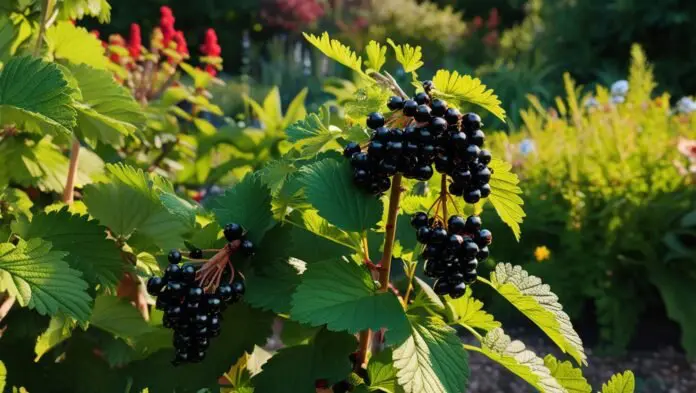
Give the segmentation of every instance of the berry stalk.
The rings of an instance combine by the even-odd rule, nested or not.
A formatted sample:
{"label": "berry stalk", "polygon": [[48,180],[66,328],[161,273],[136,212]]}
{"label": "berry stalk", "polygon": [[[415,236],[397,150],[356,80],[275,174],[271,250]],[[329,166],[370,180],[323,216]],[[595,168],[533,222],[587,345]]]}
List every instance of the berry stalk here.
{"label": "berry stalk", "polygon": [[389,206],[387,221],[383,255],[380,264],[381,268],[379,274],[380,292],[387,292],[389,288],[389,284],[390,276],[393,247],[395,240],[396,223],[402,190],[401,184],[402,174],[395,174],[392,180],[392,185],[390,193]]}
{"label": "berry stalk", "polygon": [[80,143],[78,139],[74,139],[71,147],[70,156],[70,160],[69,167],[62,199],[64,203],[69,205],[73,203],[74,197],[74,184],[78,167],[78,163],[80,150]]}

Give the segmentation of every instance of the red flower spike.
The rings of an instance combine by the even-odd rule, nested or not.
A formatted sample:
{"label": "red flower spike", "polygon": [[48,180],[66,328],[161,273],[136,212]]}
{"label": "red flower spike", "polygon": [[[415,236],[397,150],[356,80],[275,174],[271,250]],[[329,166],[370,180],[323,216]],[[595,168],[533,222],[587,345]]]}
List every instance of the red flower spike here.
{"label": "red flower spike", "polygon": [[472,20],[473,26],[473,30],[477,30],[482,27],[483,23],[483,19],[479,16],[477,16]]}
{"label": "red flower spike", "polygon": [[176,44],[176,49],[178,53],[184,56],[188,56],[189,52],[186,40],[183,31],[176,31],[176,32],[173,39]]}
{"label": "red flower spike", "polygon": [[130,27],[130,33],[128,45],[128,49],[130,54],[132,58],[136,59],[141,56],[142,46],[141,29],[139,25],[133,22]]}
{"label": "red flower spike", "polygon": [[175,38],[176,32],[174,27],[175,21],[171,8],[164,6],[160,8],[161,15],[160,20],[160,29],[162,33],[163,40],[163,47],[168,48],[171,41]]}
{"label": "red flower spike", "polygon": [[218,39],[215,29],[209,28],[206,32],[203,45],[201,45],[200,49],[202,53],[206,56],[215,57],[219,57],[221,54],[221,48],[218,43]]}
{"label": "red flower spike", "polygon": [[214,66],[209,64],[209,65],[206,66],[205,71],[211,75],[212,76],[216,76],[218,71],[217,70]]}
{"label": "red flower spike", "polygon": [[490,13],[487,22],[487,27],[492,30],[497,28],[500,22],[500,17],[499,12],[497,8],[493,8]]}

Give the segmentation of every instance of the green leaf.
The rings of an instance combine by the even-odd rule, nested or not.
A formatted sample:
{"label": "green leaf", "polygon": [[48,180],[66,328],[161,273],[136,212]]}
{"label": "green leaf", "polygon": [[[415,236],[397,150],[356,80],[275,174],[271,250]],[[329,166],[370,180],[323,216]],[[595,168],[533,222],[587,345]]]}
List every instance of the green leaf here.
{"label": "green leaf", "polygon": [[635,387],[635,379],[634,374],[630,371],[626,371],[622,374],[616,374],[606,383],[602,385],[602,393],[634,393]]}
{"label": "green leaf", "polygon": [[[373,84],[366,87],[357,89],[351,98],[345,101],[344,106],[346,114],[352,118],[360,121],[360,125],[365,125],[365,120],[370,112],[388,110],[386,103],[392,94],[389,90],[384,88],[381,85]],[[348,132],[341,135],[345,138],[349,138]],[[363,132],[363,134],[368,134]]]}
{"label": "green leaf", "polygon": [[367,371],[370,382],[369,390],[371,391],[380,390],[389,393],[401,393],[404,391],[398,383],[397,372],[392,359],[393,355],[391,348],[388,348],[371,357],[367,366]]}
{"label": "green leaf", "polygon": [[72,129],[76,124],[76,113],[72,106],[71,90],[62,73],[56,65],[28,56],[11,58],[5,65],[0,74],[0,125],[13,125],[22,131],[60,135],[69,135]]}
{"label": "green leaf", "polygon": [[7,15],[3,14],[0,18],[0,60],[4,63],[8,61],[11,57],[15,55],[20,45],[26,41],[31,35],[31,24],[24,15],[15,14]]}
{"label": "green leaf", "polygon": [[64,259],[72,268],[82,272],[85,280],[93,287],[100,285],[107,289],[114,289],[120,280],[126,266],[115,243],[106,238],[106,228],[99,225],[95,220],[91,220],[85,215],[73,215],[68,212],[67,207],[58,211],[47,213],[41,212],[36,214],[30,222],[26,219],[20,219],[12,225],[12,230],[24,239],[39,238],[51,242],[53,250],[67,252],[68,254]]}
{"label": "green leaf", "polygon": [[0,391],[4,391],[5,386],[7,377],[7,370],[3,362],[1,360],[0,362]]}
{"label": "green leaf", "polygon": [[107,0],[63,0],[59,5],[61,5],[60,12],[61,19],[79,20],[86,16],[97,17],[100,23],[107,23],[110,21],[111,7]]}
{"label": "green leaf", "polygon": [[494,316],[483,310],[484,303],[472,297],[472,291],[470,287],[467,287],[465,295],[457,299],[447,298],[447,303],[451,305],[456,314],[455,317],[457,318],[454,322],[463,326],[468,326],[474,328],[478,328],[487,331],[501,327],[501,322],[495,321]]}
{"label": "green leaf", "polygon": [[294,147],[300,150],[303,159],[314,156],[326,150],[333,150],[340,147],[336,141],[341,135],[341,130],[333,126],[328,126],[324,125],[322,118],[315,114],[310,114],[304,120],[300,120],[290,125],[286,131],[288,137],[288,141],[294,144]]}
{"label": "green leaf", "polygon": [[95,68],[102,69],[107,69],[107,59],[104,55],[105,51],[100,40],[93,35],[86,29],[82,27],[78,27],[67,21],[59,21],[47,30],[45,38],[48,48],[48,52],[53,59],[66,61],[77,64],[86,64]]}
{"label": "green leaf", "polygon": [[331,39],[328,33],[325,32],[319,37],[312,34],[303,33],[303,36],[326,56],[355,71],[362,75],[365,75],[362,69],[362,58],[355,53],[351,48],[343,44],[339,41],[335,39]]}
{"label": "green leaf", "polygon": [[440,311],[444,310],[445,306],[439,296],[434,291],[430,285],[415,275],[414,281],[418,289],[414,298],[413,303],[409,305],[409,309],[420,307],[424,307],[428,309]]}
{"label": "green leaf", "polygon": [[696,283],[694,279],[687,274],[669,269],[665,269],[662,265],[649,269],[650,272],[649,277],[658,289],[665,305],[669,318],[679,323],[681,327],[681,344],[691,358],[696,358],[696,329],[689,328],[696,325],[696,308],[691,307],[690,296]]}
{"label": "green leaf", "polygon": [[551,373],[552,377],[556,379],[561,386],[565,389],[567,393],[592,393],[592,388],[582,374],[582,370],[578,368],[574,368],[571,362],[567,361],[561,362],[552,355],[547,355],[544,359],[544,363]]}
{"label": "green leaf", "polygon": [[274,194],[281,190],[283,186],[290,176],[298,170],[291,162],[283,160],[276,160],[266,163],[264,166],[259,172],[262,180],[270,189],[273,194]]}
{"label": "green leaf", "polygon": [[38,362],[43,355],[53,348],[71,337],[75,323],[68,318],[61,314],[59,314],[51,318],[48,328],[38,338],[34,350],[36,355],[35,362]]}
{"label": "green leaf", "polygon": [[159,187],[165,181],[161,178],[153,175],[146,175],[142,170],[133,168],[122,164],[107,164],[108,181],[87,186],[84,191],[84,200],[91,215],[97,219],[102,224],[108,227],[114,236],[127,238],[135,234],[153,244],[165,249],[180,247],[183,241],[181,236],[189,230],[189,223],[182,220],[180,216],[169,212],[159,199]]}
{"label": "green leaf", "polygon": [[[433,317],[418,317],[414,316],[409,318],[411,325],[411,336],[393,349],[393,358],[399,384],[406,393],[459,393],[465,391],[469,377],[468,354],[463,348],[461,341],[455,330],[445,324],[441,319]],[[394,341],[389,332],[387,336],[389,341]]]}
{"label": "green leaf", "polygon": [[542,393],[566,393],[566,391],[552,375],[549,369],[544,365],[544,361],[531,351],[526,349],[525,345],[520,341],[513,341],[504,332],[501,328],[495,328],[487,333],[482,342],[481,353],[503,366],[513,373],[527,382]]}
{"label": "green leaf", "polygon": [[91,310],[91,299],[86,290],[88,286],[86,282],[82,280],[78,271],[71,269],[64,260],[67,253],[51,250],[51,243],[38,239],[32,239],[28,241],[20,240],[16,246],[11,243],[0,243],[0,290],[8,291],[11,295],[16,297],[20,305],[34,309],[41,315],[54,315],[61,311],[80,321],[86,321],[89,317]]}
{"label": "green leaf", "polygon": [[107,296],[105,295],[96,297],[92,316],[90,320],[90,325],[110,333],[116,337],[124,339],[136,339],[141,336],[152,331],[152,327],[145,321],[139,312],[131,303],[124,299],[114,296]]}
{"label": "green leaf", "polygon": [[261,240],[274,223],[271,208],[271,196],[268,188],[257,175],[249,174],[242,180],[213,201],[210,206],[221,226],[231,223],[237,223],[243,226],[248,232],[247,236],[256,244],[260,244]]}
{"label": "green leaf", "polygon": [[286,129],[293,123],[299,120],[303,119],[307,116],[307,112],[304,103],[306,99],[308,92],[308,88],[305,87],[295,96],[288,106],[284,117],[283,118],[282,129]]}
{"label": "green leaf", "polygon": [[519,179],[517,175],[511,172],[511,165],[499,159],[493,159],[489,165],[492,172],[490,181],[491,193],[488,200],[493,206],[501,220],[511,228],[516,239],[519,241],[521,233],[520,225],[526,215],[522,208],[524,203],[519,194],[523,193],[518,185]]}
{"label": "green leaf", "polygon": [[494,94],[493,90],[489,89],[477,78],[473,78],[468,75],[461,75],[456,71],[452,72],[445,70],[438,70],[433,78],[434,91],[434,95],[445,99],[456,105],[461,106],[462,103],[467,102],[482,107],[505,123],[505,111],[502,107],[498,96]]}
{"label": "green leaf", "polygon": [[80,102],[76,107],[78,114],[78,131],[81,138],[91,141],[98,141],[106,144],[117,145],[121,144],[121,137],[130,135],[138,128],[143,126],[145,122],[145,117],[140,106],[133,98],[130,91],[116,83],[111,72],[93,68],[87,65],[68,65],[69,70],[76,80],[82,95]]}
{"label": "green leaf", "polygon": [[386,328],[395,334],[400,334],[409,328],[404,311],[395,295],[390,292],[378,292],[378,286],[374,282],[370,273],[366,268],[349,261],[330,260],[311,264],[302,276],[302,281],[293,296],[291,315],[294,320],[314,326],[325,325],[331,330],[357,333],[362,330]]}
{"label": "green leaf", "polygon": [[399,45],[395,44],[393,40],[387,38],[387,42],[391,45],[394,50],[397,61],[402,65],[404,72],[409,73],[413,72],[420,68],[423,64],[421,47],[417,46],[413,47],[409,44]]}
{"label": "green leaf", "polygon": [[367,55],[367,59],[365,62],[365,66],[375,72],[379,72],[384,64],[386,63],[386,55],[387,47],[382,45],[372,39],[368,44],[365,49]]}
{"label": "green leaf", "polygon": [[508,263],[499,263],[491,274],[491,281],[492,287],[545,332],[548,337],[564,352],[569,354],[580,364],[587,364],[586,357],[581,339],[573,327],[569,317],[563,310],[562,306],[558,301],[558,297],[552,293],[549,285],[543,283],[538,277],[530,275],[519,266],[514,266]]}
{"label": "green leaf", "polygon": [[358,189],[354,184],[352,178],[352,171],[350,165],[347,161],[340,162],[332,159],[325,159],[302,168],[303,180],[306,186],[305,191],[308,201],[318,209],[319,215],[343,230],[354,232],[363,232],[375,227],[382,215],[383,207],[380,200]]}
{"label": "green leaf", "polygon": [[[30,218],[32,215],[31,210],[33,203],[29,197],[24,191],[14,188],[0,189],[0,202],[6,203],[5,204],[6,213],[17,216],[23,215]],[[2,212],[0,212],[0,218],[3,218]]]}
{"label": "green leaf", "polygon": [[351,363],[348,356],[355,351],[357,344],[354,336],[343,333],[339,333],[322,330],[307,344],[283,348],[274,355],[267,363],[262,366],[262,371],[252,379],[255,391],[267,393],[316,393],[315,384],[318,379],[325,379],[329,385],[344,379],[351,373]]}

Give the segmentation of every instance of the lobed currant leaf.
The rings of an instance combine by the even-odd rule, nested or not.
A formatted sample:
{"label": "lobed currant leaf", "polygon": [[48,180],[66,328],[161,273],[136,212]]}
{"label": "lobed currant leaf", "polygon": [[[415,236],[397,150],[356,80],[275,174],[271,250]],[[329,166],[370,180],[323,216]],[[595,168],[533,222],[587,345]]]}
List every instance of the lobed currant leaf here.
{"label": "lobed currant leaf", "polygon": [[578,368],[574,368],[571,362],[567,361],[561,362],[552,355],[547,355],[544,359],[544,363],[551,373],[551,374],[568,393],[592,393],[592,388],[582,374],[582,370]]}
{"label": "lobed currant leaf", "polygon": [[433,78],[434,91],[434,95],[445,99],[454,104],[459,105],[463,103],[471,103],[482,107],[504,122],[505,120],[505,110],[501,107],[501,102],[492,89],[488,89],[478,78],[473,78],[468,75],[461,75],[456,71],[452,72],[445,70],[438,70]]}
{"label": "lobed currant leaf", "polygon": [[491,193],[488,200],[492,205],[503,222],[511,228],[516,239],[519,241],[521,234],[520,225],[526,215],[522,208],[524,203],[519,195],[523,192],[518,185],[519,179],[517,175],[511,172],[511,165],[499,159],[493,159],[489,165],[492,172],[490,181]]}

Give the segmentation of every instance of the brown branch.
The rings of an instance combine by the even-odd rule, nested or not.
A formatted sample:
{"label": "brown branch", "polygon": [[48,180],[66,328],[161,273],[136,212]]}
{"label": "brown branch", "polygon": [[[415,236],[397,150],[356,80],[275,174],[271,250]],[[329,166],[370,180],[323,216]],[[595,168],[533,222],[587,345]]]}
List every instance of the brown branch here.
{"label": "brown branch", "polygon": [[356,360],[354,366],[355,371],[366,366],[367,356],[369,350],[370,350],[372,338],[372,333],[370,329],[367,329],[360,332],[359,339],[359,348],[357,354]]}
{"label": "brown branch", "polygon": [[386,228],[385,240],[383,250],[383,255],[380,263],[381,267],[379,279],[380,286],[379,290],[382,292],[387,292],[389,288],[389,284],[392,258],[393,249],[395,238],[396,226],[402,190],[401,184],[402,174],[395,174],[392,180],[392,187],[390,192],[389,207]]}
{"label": "brown branch", "polygon": [[78,140],[74,139],[71,147],[69,168],[66,180],[66,182],[63,194],[63,202],[69,205],[73,203],[74,195],[74,186],[78,165],[80,149],[80,144]]}
{"label": "brown branch", "polygon": [[0,304],[0,322],[6,317],[13,306],[16,300],[15,296],[7,295]]}
{"label": "brown branch", "polygon": [[447,183],[447,175],[443,173],[441,176],[441,182],[440,199],[442,204],[442,208],[443,216],[442,218],[445,229],[447,229],[448,212],[447,209],[448,196]]}

